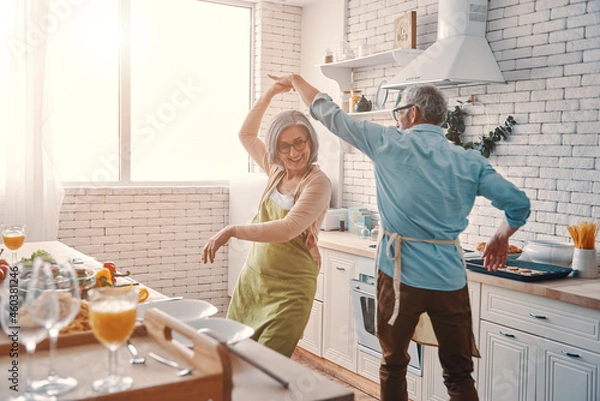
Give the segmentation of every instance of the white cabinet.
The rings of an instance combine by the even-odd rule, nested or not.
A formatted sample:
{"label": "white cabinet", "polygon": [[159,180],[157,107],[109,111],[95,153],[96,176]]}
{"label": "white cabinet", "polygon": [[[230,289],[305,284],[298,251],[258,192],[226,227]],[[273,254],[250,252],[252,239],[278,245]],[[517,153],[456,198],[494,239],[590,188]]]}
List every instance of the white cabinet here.
{"label": "white cabinet", "polygon": [[534,336],[488,322],[481,322],[481,333],[480,350],[482,357],[479,374],[480,380],[478,391],[481,400],[494,401],[535,401],[535,392],[536,346]]}
{"label": "white cabinet", "polygon": [[542,339],[540,343],[539,354],[537,360],[541,362],[542,369],[538,369],[537,378],[538,400],[545,401],[558,401],[562,400],[577,401],[591,401],[600,399],[599,380],[600,354],[587,351],[548,340]]}
{"label": "white cabinet", "polygon": [[299,346],[312,353],[320,357],[322,356],[322,350],[323,308],[323,283],[324,277],[323,270],[322,268],[317,278],[317,287],[314,301],[311,309],[311,313],[306,327],[304,331],[303,336],[298,343]]}
{"label": "white cabinet", "polygon": [[482,355],[479,374],[480,383],[479,392],[481,401],[518,400],[556,401],[560,400],[579,401],[597,401],[600,397],[600,311],[536,296],[490,286],[483,284],[481,310],[481,335],[480,340]]}
{"label": "white cabinet", "polygon": [[350,287],[350,280],[355,278],[356,263],[357,257],[344,253],[331,250],[323,250],[324,288],[323,315],[323,357],[353,372],[357,372],[357,343]]}
{"label": "white cabinet", "polygon": [[322,356],[322,317],[323,305],[322,301],[315,300],[312,305],[310,317],[302,337],[298,343],[299,346],[312,353],[318,356]]}

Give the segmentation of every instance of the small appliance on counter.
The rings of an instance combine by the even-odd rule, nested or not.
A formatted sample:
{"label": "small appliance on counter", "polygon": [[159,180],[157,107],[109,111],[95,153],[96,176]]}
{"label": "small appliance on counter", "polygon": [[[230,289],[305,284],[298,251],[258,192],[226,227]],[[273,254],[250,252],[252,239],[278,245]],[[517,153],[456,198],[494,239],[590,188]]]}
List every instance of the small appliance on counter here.
{"label": "small appliance on counter", "polygon": [[331,208],[327,210],[324,219],[321,226],[321,230],[326,231],[344,231],[347,229],[346,225],[346,221],[347,209],[339,208]]}

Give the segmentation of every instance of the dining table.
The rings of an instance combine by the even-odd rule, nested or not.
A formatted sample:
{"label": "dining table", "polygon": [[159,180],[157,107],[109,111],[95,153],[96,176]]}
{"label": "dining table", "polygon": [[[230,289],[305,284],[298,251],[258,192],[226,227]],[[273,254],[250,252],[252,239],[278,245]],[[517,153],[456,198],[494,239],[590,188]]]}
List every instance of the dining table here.
{"label": "dining table", "polygon": [[[79,383],[76,389],[68,393],[57,396],[56,401],[126,400],[131,401],[147,401],[165,399],[176,401],[186,399],[195,391],[193,385],[203,379],[202,372],[198,369],[186,377],[179,377],[173,369],[163,366],[148,358],[145,364],[130,364],[131,355],[125,346],[117,351],[119,373],[135,378],[133,388],[120,394],[101,394],[92,389],[92,381],[106,375],[108,367],[108,351],[88,333],[60,335],[54,363],[57,373],[74,377]],[[247,401],[295,400],[300,401],[354,401],[354,393],[351,389],[333,381],[304,365],[290,359],[266,347],[248,337],[234,345],[236,352],[229,352],[225,357],[223,372],[230,371],[231,395],[222,400]],[[19,257],[29,257],[35,250],[46,250],[60,263],[80,259],[86,268],[95,269],[103,268],[101,262],[59,241],[43,241],[39,242],[26,242],[19,251]],[[0,401],[16,395],[10,388],[10,371],[16,360],[20,365],[27,360],[21,345],[18,359],[10,356],[11,342],[8,336],[1,335],[0,340]],[[164,347],[165,339],[153,338],[142,321],[130,339],[138,346],[140,354],[147,355],[151,351],[173,358],[184,364],[191,361],[173,351],[172,347]],[[33,357],[31,378],[44,377],[51,362],[46,339],[38,347]],[[165,295],[147,286],[149,292],[148,303],[166,299]],[[285,386],[264,372],[256,368],[256,364],[266,367],[290,385]],[[192,328],[183,322],[176,322],[173,327],[183,327],[184,331]],[[20,378],[20,388],[24,387],[24,379]],[[160,330],[160,337],[169,330]],[[165,334],[168,341],[173,341],[170,335]],[[195,338],[195,344],[205,340]],[[132,275],[129,280],[137,283]],[[143,282],[135,285],[144,286]]]}

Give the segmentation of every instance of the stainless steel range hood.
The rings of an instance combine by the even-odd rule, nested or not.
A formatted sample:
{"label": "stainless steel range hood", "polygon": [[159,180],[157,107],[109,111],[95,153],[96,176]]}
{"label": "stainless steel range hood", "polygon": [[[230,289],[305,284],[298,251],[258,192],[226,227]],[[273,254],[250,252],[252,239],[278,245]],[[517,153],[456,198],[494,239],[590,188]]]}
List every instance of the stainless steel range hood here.
{"label": "stainless steel range hood", "polygon": [[384,87],[388,89],[400,89],[415,83],[429,83],[439,86],[445,86],[468,85],[506,82],[487,41],[485,37],[487,16],[487,0],[439,0],[437,41],[414,60],[404,67],[401,72],[389,81]]}

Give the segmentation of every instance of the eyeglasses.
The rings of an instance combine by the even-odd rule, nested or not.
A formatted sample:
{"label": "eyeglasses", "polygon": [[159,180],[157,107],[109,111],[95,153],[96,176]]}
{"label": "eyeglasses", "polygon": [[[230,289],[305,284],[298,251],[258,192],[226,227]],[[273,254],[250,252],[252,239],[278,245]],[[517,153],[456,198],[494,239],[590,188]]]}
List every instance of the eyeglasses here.
{"label": "eyeglasses", "polygon": [[296,139],[292,144],[284,143],[279,144],[278,147],[278,151],[283,154],[286,154],[290,152],[292,145],[296,151],[300,151],[304,150],[308,141],[308,139]]}
{"label": "eyeglasses", "polygon": [[414,104],[407,104],[409,105],[401,106],[396,108],[391,111],[391,114],[394,120],[397,122],[399,121],[398,112],[402,110],[408,109],[414,106]]}

